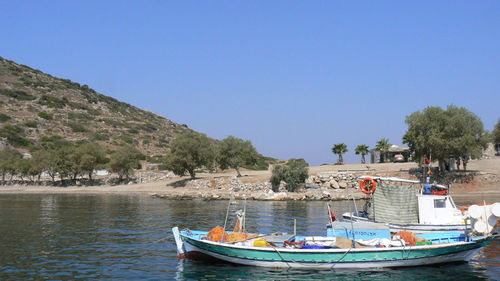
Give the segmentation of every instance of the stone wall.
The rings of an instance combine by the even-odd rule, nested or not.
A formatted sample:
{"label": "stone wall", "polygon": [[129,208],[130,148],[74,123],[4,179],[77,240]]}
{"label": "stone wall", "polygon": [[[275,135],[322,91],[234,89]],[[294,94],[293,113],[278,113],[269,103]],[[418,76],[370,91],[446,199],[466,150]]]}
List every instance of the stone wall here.
{"label": "stone wall", "polygon": [[358,180],[355,175],[347,173],[324,173],[313,176],[310,176],[306,181],[306,188],[326,188],[339,189],[358,188],[359,186]]}
{"label": "stone wall", "polygon": [[225,177],[198,179],[192,180],[187,179],[178,181],[170,184],[170,186],[177,187],[184,187],[179,193],[173,194],[155,194],[156,197],[177,199],[188,198],[219,199],[230,199],[228,198],[263,200],[342,200],[354,198],[358,199],[367,197],[364,194],[354,189],[359,186],[355,175],[344,173],[331,173],[310,176],[306,182],[305,188],[295,192],[287,192],[285,188],[286,183],[281,183],[277,192],[273,191],[271,183],[268,181],[257,183],[242,182],[242,178],[232,177]]}

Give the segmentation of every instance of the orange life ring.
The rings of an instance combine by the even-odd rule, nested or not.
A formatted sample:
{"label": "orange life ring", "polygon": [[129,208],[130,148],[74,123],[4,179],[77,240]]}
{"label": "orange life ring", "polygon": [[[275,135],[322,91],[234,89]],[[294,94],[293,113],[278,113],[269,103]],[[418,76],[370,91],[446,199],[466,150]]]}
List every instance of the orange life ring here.
{"label": "orange life ring", "polygon": [[371,178],[367,177],[368,178],[364,178],[360,183],[360,189],[363,193],[367,194],[371,194],[376,190],[377,184],[376,180],[375,180]]}

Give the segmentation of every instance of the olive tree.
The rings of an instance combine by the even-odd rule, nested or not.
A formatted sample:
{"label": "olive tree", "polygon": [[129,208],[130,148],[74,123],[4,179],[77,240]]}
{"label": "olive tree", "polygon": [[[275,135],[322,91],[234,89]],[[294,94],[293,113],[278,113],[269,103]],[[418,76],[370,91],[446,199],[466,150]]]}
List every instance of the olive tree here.
{"label": "olive tree", "polygon": [[464,169],[466,169],[467,162],[469,158],[477,158],[481,156],[483,149],[486,148],[488,136],[479,117],[465,108],[449,105],[446,110],[439,107],[428,107],[421,111],[415,112],[406,117],[406,121],[408,128],[403,138],[403,142],[408,144],[410,149],[418,159],[426,155],[431,155],[433,159],[438,159],[440,170],[444,170],[444,162],[450,158],[462,158],[464,162]]}
{"label": "olive tree", "polygon": [[308,176],[308,163],[303,159],[289,159],[285,165],[278,165],[274,167],[272,171],[272,175],[270,180],[273,187],[273,190],[277,191],[277,188],[283,180],[286,184],[286,189],[289,191],[294,192],[298,190],[300,186],[304,183]]}
{"label": "olive tree", "polygon": [[106,154],[103,148],[99,144],[95,143],[86,143],[77,147],[74,152],[74,161],[75,159],[77,164],[78,170],[82,173],[87,174],[90,180],[92,180],[92,174],[94,170],[99,168],[103,166],[106,162]]}
{"label": "olive tree", "polygon": [[210,167],[214,161],[214,147],[208,136],[192,131],[187,131],[178,135],[172,142],[170,146],[170,150],[166,156],[165,167],[181,177],[187,173],[194,179],[196,175],[195,170],[204,167]]}
{"label": "olive tree", "polygon": [[218,146],[217,161],[220,168],[223,169],[231,168],[236,170],[238,177],[241,177],[240,167],[245,166],[255,165],[260,157],[255,148],[250,141],[246,141],[232,136],[229,136],[221,141]]}
{"label": "olive tree", "polygon": [[28,177],[31,182],[34,182],[37,175],[39,179],[41,172],[42,174],[43,168],[40,162],[36,162],[36,159],[31,158],[29,159],[20,159],[17,164],[17,167],[19,175],[22,181],[23,179],[24,181],[24,177]]}
{"label": "olive tree", "polygon": [[34,151],[32,156],[33,162],[37,165],[50,176],[53,183],[55,183],[55,178],[57,174],[58,168],[58,155],[55,148],[49,149],[41,147]]}
{"label": "olive tree", "polygon": [[129,146],[125,146],[120,148],[112,153],[109,161],[108,166],[111,172],[118,174],[120,180],[122,180],[124,176],[128,179],[133,173],[133,169],[136,169],[140,167],[140,160],[143,156],[140,151],[133,147]]}
{"label": "olive tree", "polygon": [[14,149],[6,148],[8,149],[4,149],[0,150],[0,172],[2,176],[2,182],[5,182],[5,179],[6,175],[10,175],[11,180],[16,173],[18,169],[18,163],[22,158],[22,154],[16,150]]}
{"label": "olive tree", "polygon": [[500,119],[498,119],[497,123],[496,123],[494,128],[492,132],[493,142],[496,144],[500,144]]}

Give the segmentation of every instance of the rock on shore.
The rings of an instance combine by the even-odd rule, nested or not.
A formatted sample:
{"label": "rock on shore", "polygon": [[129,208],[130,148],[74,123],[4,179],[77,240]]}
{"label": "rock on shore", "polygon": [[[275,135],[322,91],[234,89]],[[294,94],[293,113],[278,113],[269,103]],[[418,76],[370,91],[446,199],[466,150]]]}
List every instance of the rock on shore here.
{"label": "rock on shore", "polygon": [[356,190],[358,183],[356,178],[353,174],[339,173],[330,173],[311,176],[306,180],[305,187],[297,192],[287,192],[285,187],[286,183],[282,182],[275,193],[269,181],[261,183],[245,183],[236,177],[225,177],[205,179],[200,179],[180,181],[173,184],[170,186],[183,189],[175,192],[167,193],[156,193],[152,195],[155,197],[169,199],[187,199],[198,198],[207,200],[218,199],[228,199],[232,198],[239,199],[262,200],[339,200],[351,199],[353,197],[357,199],[366,198],[366,195]]}

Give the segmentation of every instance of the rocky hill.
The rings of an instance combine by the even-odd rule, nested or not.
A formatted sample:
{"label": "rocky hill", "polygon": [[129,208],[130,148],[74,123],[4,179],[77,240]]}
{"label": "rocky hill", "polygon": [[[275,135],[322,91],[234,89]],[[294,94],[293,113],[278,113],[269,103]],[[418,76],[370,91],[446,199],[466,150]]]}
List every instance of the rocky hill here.
{"label": "rocky hill", "polygon": [[169,142],[179,133],[186,130],[191,130],[187,126],[175,123],[161,116],[138,108],[97,92],[86,85],[82,85],[67,79],[57,78],[45,73],[0,57],[0,143],[6,144],[22,149],[27,149],[42,142],[60,139],[73,140],[87,140],[96,141],[111,148],[127,144],[134,145],[147,155],[155,155],[162,154],[167,150]]}

